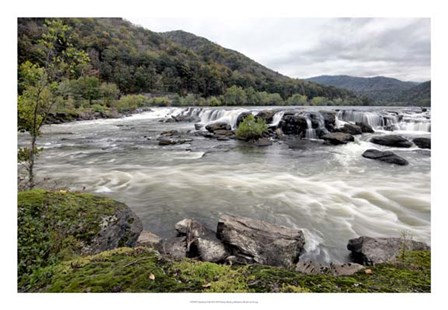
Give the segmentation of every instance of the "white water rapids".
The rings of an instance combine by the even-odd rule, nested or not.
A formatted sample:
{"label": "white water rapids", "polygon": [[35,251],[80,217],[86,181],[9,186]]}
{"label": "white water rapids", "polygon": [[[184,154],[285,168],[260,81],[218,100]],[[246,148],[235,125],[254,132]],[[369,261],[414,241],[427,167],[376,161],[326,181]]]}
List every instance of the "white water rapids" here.
{"label": "white water rapids", "polygon": [[[46,126],[39,142],[44,149],[37,163],[37,175],[73,189],[99,193],[124,202],[136,212],[142,220],[145,229],[166,237],[174,234],[174,223],[187,217],[195,218],[215,230],[220,213],[228,213],[263,220],[276,224],[305,230],[307,256],[322,261],[345,262],[348,255],[346,247],[348,240],[361,235],[376,236],[400,236],[404,231],[416,240],[430,243],[430,183],[431,151],[416,148],[402,149],[384,147],[367,142],[372,135],[385,134],[379,127],[376,133],[357,136],[354,143],[336,146],[324,145],[321,140],[302,140],[293,148],[280,141],[268,147],[258,148],[236,140],[220,141],[192,135],[194,131],[193,123],[180,122],[162,123],[158,121],[167,115],[181,113],[177,108],[157,108],[152,111],[120,119],[85,121]],[[430,137],[430,117],[417,124],[408,120],[422,116],[410,114],[392,124],[400,135],[411,137]],[[409,161],[409,166],[395,166],[364,158],[360,155],[368,148],[391,150]],[[156,140],[160,132],[173,129],[191,133],[193,141],[187,144],[159,146]],[[254,111],[250,109],[219,110],[210,108],[196,112],[203,122],[227,119],[229,123],[235,124],[238,111]],[[27,142],[27,135],[19,133],[19,146]],[[357,116],[352,114],[337,122],[354,121]],[[372,111],[365,111],[372,121],[380,125]],[[283,114],[271,122],[278,124]]]}

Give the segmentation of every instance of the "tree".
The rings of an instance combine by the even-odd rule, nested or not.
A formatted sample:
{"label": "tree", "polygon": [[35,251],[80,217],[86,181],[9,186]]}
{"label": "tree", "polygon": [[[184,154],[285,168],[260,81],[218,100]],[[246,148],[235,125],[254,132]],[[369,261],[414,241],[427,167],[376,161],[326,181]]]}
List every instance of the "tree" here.
{"label": "tree", "polygon": [[37,139],[41,132],[41,128],[54,104],[59,100],[58,91],[59,82],[65,77],[76,77],[81,74],[89,60],[89,58],[87,54],[74,48],[70,41],[70,28],[59,20],[46,20],[46,29],[38,43],[41,54],[40,65],[34,64],[29,61],[22,63],[19,68],[18,124],[18,130],[28,132],[32,138],[29,147],[19,148],[18,153],[18,161],[24,165],[28,175],[28,182],[27,187],[32,188],[35,186],[34,166],[39,150],[36,145]]}

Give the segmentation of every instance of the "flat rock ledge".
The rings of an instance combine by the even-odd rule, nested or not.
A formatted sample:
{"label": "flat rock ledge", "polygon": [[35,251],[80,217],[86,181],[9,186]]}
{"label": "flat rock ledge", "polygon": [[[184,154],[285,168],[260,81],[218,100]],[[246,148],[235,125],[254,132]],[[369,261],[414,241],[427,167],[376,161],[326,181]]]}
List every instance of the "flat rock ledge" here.
{"label": "flat rock ledge", "polygon": [[325,265],[317,263],[311,261],[309,262],[298,262],[295,269],[298,272],[309,275],[331,274],[334,276],[349,276],[359,272],[365,269],[365,266],[355,263],[336,264],[330,263],[329,265]]}
{"label": "flat rock ledge", "polygon": [[222,215],[218,222],[217,236],[230,250],[231,254],[248,263],[255,263],[274,266],[290,267],[297,263],[300,255],[304,250],[305,240],[303,232],[299,230],[278,226],[265,222],[242,217],[238,217],[230,215]]}
{"label": "flat rock ledge", "polygon": [[377,264],[394,262],[399,255],[404,251],[430,250],[430,248],[427,244],[404,238],[374,238],[366,236],[362,236],[348,241],[347,249],[351,251],[351,257],[354,262],[365,265],[375,265]]}

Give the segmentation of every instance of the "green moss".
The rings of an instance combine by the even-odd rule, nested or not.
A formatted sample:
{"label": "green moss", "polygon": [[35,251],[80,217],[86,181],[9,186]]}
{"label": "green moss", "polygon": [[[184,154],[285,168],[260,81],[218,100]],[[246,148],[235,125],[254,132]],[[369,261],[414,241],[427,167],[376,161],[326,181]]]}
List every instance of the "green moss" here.
{"label": "green moss", "polygon": [[372,266],[370,274],[362,272],[351,276],[334,277],[330,275],[306,275],[287,269],[258,265],[230,266],[192,260],[173,261],[148,248],[120,248],[89,256],[83,256],[81,251],[100,230],[103,222],[116,220],[112,215],[120,208],[125,208],[125,205],[106,198],[83,193],[53,192],[35,190],[18,193],[18,269],[19,291],[42,292],[246,292],[287,292],[291,293],[318,292],[431,292],[430,277],[431,255],[429,251],[404,251],[394,263]]}
{"label": "green moss", "polygon": [[336,277],[329,275],[304,275],[291,270],[266,266],[253,265],[243,266],[230,266],[185,259],[179,262],[169,260],[160,256],[157,252],[146,248],[121,248],[115,250],[104,252],[94,256],[82,257],[37,270],[31,277],[32,291],[49,292],[222,292],[226,293],[235,292],[281,292],[296,293],[319,292],[430,292],[430,272],[429,268],[430,252],[411,252],[410,256],[415,257],[413,270],[396,265],[379,265],[371,268],[372,274],[360,273],[352,276]]}
{"label": "green moss", "polygon": [[88,246],[92,239],[97,235],[101,228],[101,224],[104,218],[113,215],[119,208],[125,208],[125,205],[107,198],[84,193],[72,193],[64,191],[52,192],[41,190],[18,192],[18,268],[19,290],[27,290],[28,285],[24,276],[30,274],[37,268],[43,267],[79,255],[84,247]]}

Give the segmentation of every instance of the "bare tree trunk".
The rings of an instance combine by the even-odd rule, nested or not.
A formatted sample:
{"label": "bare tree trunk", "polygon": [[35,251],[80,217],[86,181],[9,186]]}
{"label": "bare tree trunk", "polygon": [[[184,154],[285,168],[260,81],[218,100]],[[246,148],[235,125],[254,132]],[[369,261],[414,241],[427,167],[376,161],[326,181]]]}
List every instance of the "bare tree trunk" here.
{"label": "bare tree trunk", "polygon": [[36,140],[36,135],[32,135],[31,147],[30,151],[29,162],[28,170],[29,176],[29,189],[33,189],[35,185],[34,180],[34,164],[35,160]]}

